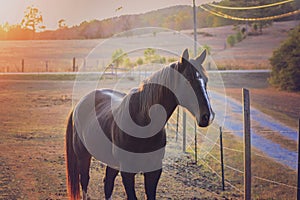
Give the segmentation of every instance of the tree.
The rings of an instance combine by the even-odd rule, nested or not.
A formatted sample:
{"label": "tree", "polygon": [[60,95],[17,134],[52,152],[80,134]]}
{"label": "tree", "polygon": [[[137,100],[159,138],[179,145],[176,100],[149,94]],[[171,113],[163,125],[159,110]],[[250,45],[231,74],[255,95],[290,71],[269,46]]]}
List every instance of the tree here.
{"label": "tree", "polygon": [[127,68],[132,68],[134,64],[135,63],[132,63],[130,59],[127,57],[126,57],[123,62],[124,67]]}
{"label": "tree", "polygon": [[41,30],[45,29],[45,26],[42,25],[43,21],[43,18],[41,13],[38,8],[37,8],[33,6],[28,6],[30,7],[27,7],[24,13],[26,13],[25,14],[22,20],[21,24],[22,28],[28,29],[32,30],[33,34],[34,36],[34,34],[37,30]]}
{"label": "tree", "polygon": [[161,55],[156,54],[156,50],[152,48],[148,48],[144,51],[144,55],[146,63],[160,63],[162,64],[166,62],[166,58],[159,56]]}
{"label": "tree", "polygon": [[274,51],[272,57],[270,58],[270,62],[272,66],[271,77],[270,75],[269,81],[272,85],[279,88],[283,90],[294,91],[300,91],[300,55],[300,24],[295,28],[289,32],[289,36],[279,48]]}
{"label": "tree", "polygon": [[118,66],[123,63],[125,58],[128,56],[126,55],[128,54],[124,53],[122,49],[118,49],[114,51],[112,55],[112,63],[114,63],[116,67],[120,67]]}
{"label": "tree", "polygon": [[66,21],[65,19],[60,19],[58,22],[58,28],[61,29],[67,28]]}

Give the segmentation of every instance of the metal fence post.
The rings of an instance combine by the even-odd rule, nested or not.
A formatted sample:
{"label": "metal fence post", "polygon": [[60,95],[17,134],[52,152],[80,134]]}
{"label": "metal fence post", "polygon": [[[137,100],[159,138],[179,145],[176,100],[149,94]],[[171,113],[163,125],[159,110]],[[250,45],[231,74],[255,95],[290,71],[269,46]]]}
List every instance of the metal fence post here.
{"label": "metal fence post", "polygon": [[300,119],[299,117],[298,126],[298,173],[297,171],[298,175],[297,188],[297,200],[300,200]]}
{"label": "metal fence post", "polygon": [[183,110],[183,122],[182,120],[183,126],[183,152],[186,152],[186,112],[187,111]]}
{"label": "metal fence post", "polygon": [[244,179],[244,199],[247,200],[251,200],[251,141],[250,122],[250,105],[249,90],[243,88],[243,108],[244,128],[244,172],[245,170]]}
{"label": "metal fence post", "polygon": [[179,122],[179,105],[177,108],[177,114],[176,127],[176,143],[178,140],[178,136]]}
{"label": "metal fence post", "polygon": [[197,164],[197,159],[198,161],[197,156],[197,125],[195,121],[194,126],[194,135],[195,133],[194,137],[195,151],[195,164]]}
{"label": "metal fence post", "polygon": [[225,185],[224,170],[224,163],[223,150],[223,146],[222,131],[222,127],[219,128],[220,132],[220,153],[221,165],[222,185],[222,190],[225,191]]}

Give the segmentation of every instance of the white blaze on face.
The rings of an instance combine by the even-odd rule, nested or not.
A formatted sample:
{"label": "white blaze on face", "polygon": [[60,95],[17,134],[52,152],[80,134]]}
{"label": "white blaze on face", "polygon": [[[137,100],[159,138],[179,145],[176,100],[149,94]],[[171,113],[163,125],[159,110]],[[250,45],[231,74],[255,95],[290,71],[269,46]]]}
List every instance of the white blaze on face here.
{"label": "white blaze on face", "polygon": [[[205,80],[204,82],[203,78],[201,78],[199,73],[197,71],[196,73],[196,77],[200,82],[200,84],[202,91],[205,101],[207,104],[209,111],[210,120],[209,118],[209,124],[211,124],[214,118],[214,112],[212,110],[210,102],[206,88],[205,84]],[[200,114],[202,113],[199,113],[199,116],[201,116]]]}

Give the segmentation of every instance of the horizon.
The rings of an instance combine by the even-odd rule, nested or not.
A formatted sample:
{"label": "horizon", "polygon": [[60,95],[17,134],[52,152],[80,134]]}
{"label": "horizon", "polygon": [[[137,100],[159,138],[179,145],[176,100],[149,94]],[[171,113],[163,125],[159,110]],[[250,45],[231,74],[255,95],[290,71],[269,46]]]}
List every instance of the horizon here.
{"label": "horizon", "polygon": [[[4,6],[0,7],[0,25],[7,23],[10,25],[20,24],[24,16],[24,12],[28,6],[33,6],[39,9],[43,18],[43,25],[45,25],[45,30],[56,30],[58,27],[58,20],[64,19],[68,27],[76,26],[85,21],[102,20],[129,14],[141,14],[152,11],[178,5],[188,5],[192,6],[192,0],[163,0],[165,1],[157,0],[146,1],[132,0],[89,0],[89,4],[84,0],[63,0],[65,1],[52,0],[46,2],[42,0],[27,0],[23,1],[19,0],[10,0],[9,2],[5,0],[0,0],[0,1]],[[196,5],[212,2],[212,0],[196,0]]]}

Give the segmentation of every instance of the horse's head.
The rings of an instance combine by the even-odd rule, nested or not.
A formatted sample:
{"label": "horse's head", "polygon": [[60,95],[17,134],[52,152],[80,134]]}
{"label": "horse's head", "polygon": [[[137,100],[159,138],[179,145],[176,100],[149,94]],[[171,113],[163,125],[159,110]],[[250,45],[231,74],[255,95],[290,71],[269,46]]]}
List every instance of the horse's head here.
{"label": "horse's head", "polygon": [[206,57],[206,50],[203,51],[200,56],[199,56],[194,59],[190,59],[187,48],[182,54],[182,55],[175,67],[182,76],[176,82],[176,94],[178,101],[180,105],[186,108],[193,114],[197,121],[198,126],[205,127],[211,124],[214,118],[214,113],[212,110],[208,94],[207,93],[207,87],[208,78],[205,72],[205,69],[201,66]]}

